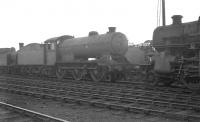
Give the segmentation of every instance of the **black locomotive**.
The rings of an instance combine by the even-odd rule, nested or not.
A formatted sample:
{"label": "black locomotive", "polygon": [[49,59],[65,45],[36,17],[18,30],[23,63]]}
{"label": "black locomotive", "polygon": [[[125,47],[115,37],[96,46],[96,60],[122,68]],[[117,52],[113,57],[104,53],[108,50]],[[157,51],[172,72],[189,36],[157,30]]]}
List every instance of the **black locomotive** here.
{"label": "black locomotive", "polygon": [[171,63],[171,67],[173,71],[173,73],[166,75],[158,75],[158,74],[153,78],[158,78],[156,79],[158,80],[154,79],[154,83],[158,81],[159,77],[161,79],[166,79],[162,81],[167,83],[168,85],[175,82],[179,83],[184,85],[190,89],[195,90],[200,89],[200,18],[196,21],[184,23],[182,23],[182,16],[180,15],[175,15],[171,18],[173,19],[173,23],[171,25],[163,26],[156,28],[153,34],[152,46],[156,49],[159,53],[165,50],[166,48],[169,49],[170,55],[174,56],[176,59],[175,61]]}
{"label": "black locomotive", "polygon": [[[137,53],[141,51],[133,47],[129,49],[128,45],[128,41],[125,35],[119,32],[115,32],[116,27],[110,27],[108,32],[104,34],[99,34],[95,31],[91,31],[87,37],[75,38],[72,36],[66,35],[49,39],[44,42],[44,44],[32,43],[25,46],[21,43],[19,44],[20,48],[17,52],[11,50],[1,54],[0,59],[0,65],[1,63],[0,71],[6,73],[17,74],[30,75],[49,76],[47,77],[55,76],[60,79],[62,79],[65,77],[71,77],[76,80],[81,80],[87,78],[89,78],[94,81],[114,81],[126,78],[126,74],[133,66],[131,61],[135,63],[133,59],[126,57],[126,53],[130,57],[135,51],[131,49],[137,50]],[[7,63],[11,61],[13,63]],[[130,53],[131,50],[133,53]]]}

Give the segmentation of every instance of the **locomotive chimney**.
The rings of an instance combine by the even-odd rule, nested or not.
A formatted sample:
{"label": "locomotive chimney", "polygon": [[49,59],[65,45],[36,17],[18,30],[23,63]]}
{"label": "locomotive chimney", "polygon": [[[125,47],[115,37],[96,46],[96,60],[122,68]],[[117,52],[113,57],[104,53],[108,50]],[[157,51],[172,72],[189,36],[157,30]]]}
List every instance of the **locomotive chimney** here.
{"label": "locomotive chimney", "polygon": [[182,16],[180,15],[174,15],[173,17],[172,15],[173,25],[178,25],[182,23]]}
{"label": "locomotive chimney", "polygon": [[19,51],[24,45],[24,43],[19,43]]}
{"label": "locomotive chimney", "polygon": [[116,32],[116,27],[108,27],[109,31],[109,33]]}
{"label": "locomotive chimney", "polygon": [[98,32],[96,31],[90,31],[88,35],[89,36],[93,36],[98,35]]}

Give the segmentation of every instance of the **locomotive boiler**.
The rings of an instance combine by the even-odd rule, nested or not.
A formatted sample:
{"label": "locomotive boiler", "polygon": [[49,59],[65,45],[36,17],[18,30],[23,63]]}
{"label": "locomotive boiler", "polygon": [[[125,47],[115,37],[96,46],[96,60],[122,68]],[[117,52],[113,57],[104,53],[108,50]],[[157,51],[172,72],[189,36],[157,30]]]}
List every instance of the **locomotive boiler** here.
{"label": "locomotive boiler", "polygon": [[110,27],[108,33],[99,35],[97,32],[93,31],[89,33],[88,37],[75,38],[65,39],[57,39],[56,41],[57,45],[56,52],[57,52],[56,67],[57,67],[56,74],[58,78],[62,78],[65,74],[66,72],[71,73],[74,79],[79,80],[88,75],[92,78],[93,81],[100,81],[106,78],[112,80],[116,79],[118,76],[122,75],[124,68],[124,63],[128,63],[125,57],[126,56],[124,56],[128,49],[128,41],[125,35],[119,32],[115,32],[115,28],[111,27]]}
{"label": "locomotive boiler", "polygon": [[[173,71],[172,75],[168,75],[162,76],[172,83],[174,83],[174,81],[178,81],[178,82],[183,84],[187,87],[191,89],[195,90],[200,88],[200,17],[197,21],[182,23],[182,16],[180,15],[175,15],[171,18],[173,19],[173,23],[171,25],[163,26],[156,28],[153,34],[153,38],[152,43],[153,47],[159,52],[163,52],[166,48],[170,51],[170,55],[176,57],[176,61],[170,64]],[[171,79],[173,80],[168,80]]]}
{"label": "locomotive boiler", "polygon": [[124,34],[117,32],[108,32],[107,34],[103,34],[99,35],[97,34],[89,35],[89,37],[75,38],[63,40],[63,42],[58,45],[58,50],[61,55],[73,55],[73,58],[80,58],[84,59],[100,57],[104,55],[124,55],[126,52],[128,48],[128,41],[125,36]]}

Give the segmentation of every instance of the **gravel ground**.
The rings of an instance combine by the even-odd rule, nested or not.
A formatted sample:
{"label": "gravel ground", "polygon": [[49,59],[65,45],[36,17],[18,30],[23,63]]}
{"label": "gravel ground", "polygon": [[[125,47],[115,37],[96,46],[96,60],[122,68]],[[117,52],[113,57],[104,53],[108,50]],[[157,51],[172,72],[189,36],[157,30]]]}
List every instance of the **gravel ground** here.
{"label": "gravel ground", "polygon": [[18,106],[35,111],[46,114],[56,117],[60,118],[73,122],[184,122],[182,121],[181,121],[169,119],[159,117],[142,115],[143,114],[137,114],[120,111],[111,110],[102,108],[93,107],[85,105],[81,105],[73,104],[58,102],[31,97],[27,96],[13,94],[2,92],[0,92],[0,100],[14,105]]}

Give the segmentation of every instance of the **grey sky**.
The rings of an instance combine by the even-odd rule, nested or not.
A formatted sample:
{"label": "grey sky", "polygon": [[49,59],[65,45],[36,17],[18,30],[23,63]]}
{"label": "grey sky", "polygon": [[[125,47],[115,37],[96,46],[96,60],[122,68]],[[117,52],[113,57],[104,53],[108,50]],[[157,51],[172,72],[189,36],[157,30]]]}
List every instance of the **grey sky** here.
{"label": "grey sky", "polygon": [[[105,33],[108,26],[116,26],[117,30],[125,34],[128,38],[130,42],[136,43],[140,43],[146,40],[152,39],[152,35],[153,31],[156,27],[157,3],[158,0],[0,0],[0,35],[1,43],[0,47],[11,47],[13,46],[18,48],[18,43],[23,42],[26,44],[34,42],[40,43],[44,41],[49,38],[57,36],[66,35],[73,35],[77,37],[87,36],[89,31],[93,31],[94,30],[100,33]],[[183,22],[189,21],[193,21],[197,20],[200,13],[199,4],[199,0],[166,0],[166,14],[167,24],[171,24],[171,16],[175,14],[179,14],[183,15]]]}

